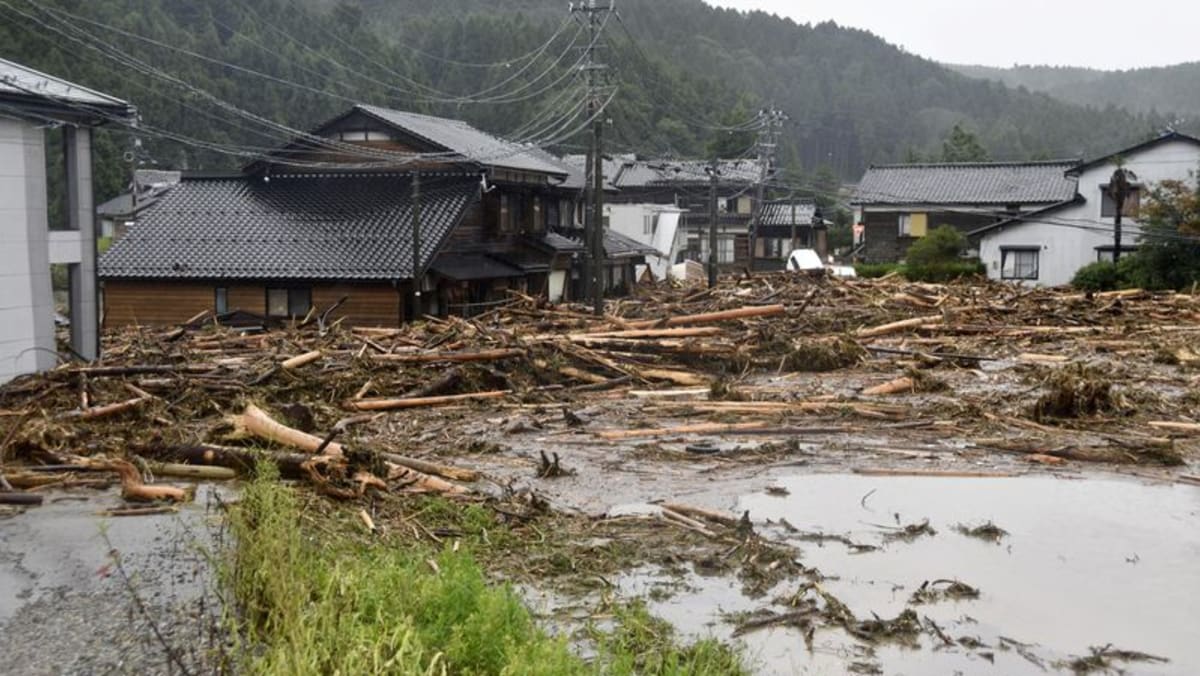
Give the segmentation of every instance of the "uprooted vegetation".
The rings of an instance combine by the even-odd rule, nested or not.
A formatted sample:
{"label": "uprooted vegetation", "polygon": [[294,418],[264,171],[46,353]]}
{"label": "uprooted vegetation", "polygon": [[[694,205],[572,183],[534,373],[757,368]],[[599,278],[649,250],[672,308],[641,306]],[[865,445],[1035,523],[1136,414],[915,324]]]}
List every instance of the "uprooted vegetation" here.
{"label": "uprooted vegetation", "polygon": [[1033,418],[1038,421],[1056,418],[1078,418],[1106,414],[1124,414],[1129,408],[1124,396],[1115,390],[1115,385],[1111,379],[1096,367],[1079,364],[1052,371],[1044,382],[1045,391],[1033,406]]}

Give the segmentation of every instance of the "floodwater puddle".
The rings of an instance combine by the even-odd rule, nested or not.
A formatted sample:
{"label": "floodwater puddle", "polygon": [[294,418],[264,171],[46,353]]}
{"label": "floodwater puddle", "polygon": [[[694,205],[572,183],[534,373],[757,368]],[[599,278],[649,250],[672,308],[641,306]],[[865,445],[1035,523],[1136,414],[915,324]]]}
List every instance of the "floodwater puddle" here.
{"label": "floodwater puddle", "polygon": [[[738,513],[748,509],[760,535],[796,546],[803,566],[820,571],[817,576],[782,583],[761,599],[746,599],[734,581],[691,574],[667,584],[663,574],[642,568],[616,582],[623,595],[644,597],[651,611],[676,625],[684,635],[731,638],[738,619],[751,611],[792,612],[785,600],[816,588],[841,602],[857,620],[892,619],[911,609],[920,623],[919,636],[912,640],[865,642],[828,623],[770,626],[745,632],[738,638],[758,673],[1005,674],[1071,673],[1072,660],[1092,656],[1092,648],[1109,648],[1103,659],[1117,673],[1182,675],[1200,673],[1200,653],[1194,646],[1200,630],[1200,488],[1104,479],[1070,480],[1048,477],[992,478],[873,477],[852,475],[810,475],[779,480],[775,490],[744,496],[733,505]],[[1133,651],[1170,660],[1127,659],[1114,651]]]}

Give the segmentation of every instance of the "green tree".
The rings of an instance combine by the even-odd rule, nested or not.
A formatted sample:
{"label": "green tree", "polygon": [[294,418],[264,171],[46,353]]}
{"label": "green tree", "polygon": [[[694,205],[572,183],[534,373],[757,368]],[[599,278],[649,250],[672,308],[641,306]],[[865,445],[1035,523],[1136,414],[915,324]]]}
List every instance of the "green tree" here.
{"label": "green tree", "polygon": [[[715,130],[706,148],[706,153],[709,158],[734,158],[744,156],[751,150],[756,140],[755,131],[743,131]],[[740,98],[736,105],[724,114],[720,119],[720,127],[744,127],[753,116],[750,106],[745,98]]]}
{"label": "green tree", "polygon": [[1141,208],[1139,222],[1142,227],[1142,236],[1137,251],[1121,261],[1119,269],[1127,285],[1152,289],[1182,289],[1200,282],[1200,176],[1193,172],[1188,181],[1172,180],[1163,181],[1154,188]]}
{"label": "green tree", "polygon": [[955,124],[947,138],[942,143],[942,162],[983,162],[989,160],[989,155],[975,134],[965,129],[959,124]]}

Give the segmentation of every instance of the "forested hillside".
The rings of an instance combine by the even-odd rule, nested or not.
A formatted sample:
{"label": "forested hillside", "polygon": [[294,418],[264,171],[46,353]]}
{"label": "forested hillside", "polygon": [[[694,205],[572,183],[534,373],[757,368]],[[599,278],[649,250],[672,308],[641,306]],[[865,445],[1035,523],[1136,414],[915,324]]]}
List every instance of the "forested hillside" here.
{"label": "forested hillside", "polygon": [[[0,55],[126,98],[138,105],[148,132],[136,161],[189,169],[234,167],[289,138],[289,132],[262,120],[304,130],[358,101],[463,118],[493,132],[576,152],[583,140],[569,134],[579,127],[582,99],[579,79],[570,73],[587,38],[557,0],[6,0],[0,3]],[[774,105],[789,113],[781,159],[810,171],[826,165],[848,180],[856,178],[866,164],[935,151],[955,123],[975,133],[996,159],[1086,155],[1147,136],[1166,122],[1157,116],[1079,107],[960,75],[928,60],[912,56],[866,32],[825,24],[809,27],[763,14],[714,9],[697,0],[625,0],[605,28],[601,52],[618,87],[608,114],[612,149],[657,154],[704,155],[717,143],[724,149],[748,147],[753,136],[717,131],[721,125],[738,126],[759,106]],[[133,146],[127,135],[109,132],[99,141],[102,198],[118,190],[129,165],[112,161]],[[154,68],[176,81],[152,77]]]}
{"label": "forested hillside", "polygon": [[1104,71],[1084,68],[1022,65],[1006,68],[966,65],[948,65],[951,69],[972,77],[1002,82],[1011,88],[1023,87],[1032,91],[1042,92],[1068,102],[1097,107],[1115,106],[1138,112],[1155,111],[1175,120],[1182,120],[1193,127],[1200,118],[1200,61],[1171,66],[1113,71]]}

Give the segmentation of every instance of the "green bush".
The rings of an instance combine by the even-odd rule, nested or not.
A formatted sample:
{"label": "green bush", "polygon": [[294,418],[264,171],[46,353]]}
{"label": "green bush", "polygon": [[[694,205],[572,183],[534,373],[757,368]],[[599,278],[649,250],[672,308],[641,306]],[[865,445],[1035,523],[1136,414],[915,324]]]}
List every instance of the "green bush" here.
{"label": "green bush", "polygon": [[910,246],[906,255],[906,264],[916,267],[934,266],[958,261],[962,253],[967,247],[967,241],[964,235],[951,225],[941,225]]}
{"label": "green bush", "polygon": [[878,278],[897,271],[901,270],[902,266],[897,263],[859,263],[854,266],[857,276],[861,278]]}
{"label": "green bush", "polygon": [[1122,286],[1120,271],[1118,265],[1110,261],[1100,261],[1080,268],[1073,277],[1071,284],[1078,289],[1088,291],[1105,291],[1114,290]]}
{"label": "green bush", "polygon": [[902,270],[903,274],[908,280],[916,282],[928,282],[937,283],[951,281],[959,278],[986,275],[986,268],[982,263],[976,260],[969,261],[958,260],[954,261],[923,264],[907,263]]}

